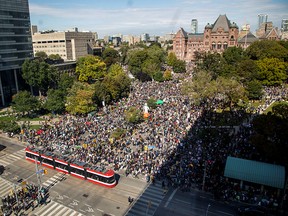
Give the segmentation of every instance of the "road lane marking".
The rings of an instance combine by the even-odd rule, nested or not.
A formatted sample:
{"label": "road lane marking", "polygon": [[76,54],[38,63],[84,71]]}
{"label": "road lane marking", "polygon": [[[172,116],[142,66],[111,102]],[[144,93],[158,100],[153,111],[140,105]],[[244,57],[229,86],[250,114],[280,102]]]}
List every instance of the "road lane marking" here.
{"label": "road lane marking", "polygon": [[185,203],[186,204],[190,204],[190,202],[188,202],[178,199],[174,199],[177,200],[179,202]]}
{"label": "road lane marking", "polygon": [[104,212],[104,211],[98,208],[97,209],[98,211],[103,212]]}
{"label": "road lane marking", "polygon": [[215,211],[221,213],[222,214],[229,215],[233,216],[234,215],[226,212],[220,211]]}
{"label": "road lane marking", "polygon": [[168,205],[170,201],[171,201],[177,190],[177,187],[172,193],[168,199],[164,206],[166,208]]}

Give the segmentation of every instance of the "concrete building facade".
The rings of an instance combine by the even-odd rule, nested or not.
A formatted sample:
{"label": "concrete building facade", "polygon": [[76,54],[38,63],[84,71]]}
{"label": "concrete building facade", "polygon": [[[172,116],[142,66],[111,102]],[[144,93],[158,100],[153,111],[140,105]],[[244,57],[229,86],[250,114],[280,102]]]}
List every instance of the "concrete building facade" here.
{"label": "concrete building facade", "polygon": [[198,34],[194,34],[188,33],[182,28],[177,32],[173,40],[173,51],[176,55],[178,59],[184,60],[188,62],[193,61],[195,56],[195,52],[206,52],[210,51],[215,52],[222,52],[229,47],[237,46],[238,37],[239,33],[238,26],[233,22],[229,21],[226,15],[220,15],[214,23],[215,24],[207,24],[204,29],[204,33]]}
{"label": "concrete building facade", "polygon": [[12,100],[12,96],[20,90],[24,88],[25,83],[22,78],[21,73],[21,69],[22,65],[25,60],[33,57],[33,52],[31,35],[30,26],[30,18],[28,0],[1,0],[0,3],[0,106],[6,106]]}
{"label": "concrete building facade", "polygon": [[73,60],[74,61],[81,57],[85,56],[89,54],[93,54],[93,45],[95,41],[95,34],[91,32],[78,32],[77,28],[73,31],[62,32],[42,33],[37,33],[32,36],[34,56],[38,52],[44,51],[48,56],[51,54],[59,54],[61,58],[67,61]]}

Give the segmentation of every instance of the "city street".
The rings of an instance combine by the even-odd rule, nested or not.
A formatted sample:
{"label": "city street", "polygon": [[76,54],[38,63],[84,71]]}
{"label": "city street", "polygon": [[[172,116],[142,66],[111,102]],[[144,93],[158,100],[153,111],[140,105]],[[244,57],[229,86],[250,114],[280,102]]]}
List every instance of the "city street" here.
{"label": "city street", "polygon": [[[39,166],[39,169],[47,169],[48,173],[47,175],[41,175],[41,183],[44,187],[49,188],[50,202],[35,209],[31,215],[93,215],[124,215],[127,210],[129,205],[128,200],[129,196],[136,198],[143,190],[147,184],[141,179],[136,179],[120,175],[119,183],[115,188],[109,189],[88,182],[54,170]],[[18,182],[28,179],[27,183],[32,183],[37,185],[36,167],[35,164],[25,160],[24,146],[18,145],[16,144],[10,145],[5,141],[1,140],[1,144],[7,147],[1,151],[0,162],[5,168],[4,172],[0,176],[0,183],[1,187],[0,192],[0,197],[10,194],[14,184],[21,186]]]}
{"label": "city street", "polygon": [[[49,189],[50,200],[47,204],[36,208],[30,215],[43,215],[47,216],[51,215],[93,215],[97,216],[108,215],[153,215],[157,216],[166,215],[194,215],[217,216],[223,215],[228,216],[237,215],[235,209],[219,202],[214,201],[213,196],[209,194],[196,190],[184,193],[178,189],[173,188],[166,192],[161,187],[161,182],[156,181],[155,185],[146,183],[143,179],[136,179],[120,175],[118,184],[115,188],[109,189],[88,182],[54,170],[39,166],[39,169],[47,169],[48,173],[45,175],[41,175],[41,185]],[[0,185],[1,183],[0,196],[2,197],[10,194],[14,184],[20,189],[22,181],[26,180],[26,183],[38,185],[35,164],[25,160],[25,155],[24,146],[17,144],[10,144],[6,140],[1,140],[1,144],[6,147],[0,153],[0,164],[6,168],[0,176]],[[133,203],[129,206],[128,199],[129,196],[135,199]]]}
{"label": "city street", "polygon": [[170,191],[170,192],[162,202],[158,208],[154,216],[159,216],[163,215],[172,216],[189,216],[193,215],[198,216],[229,216],[238,215],[235,208],[231,207],[226,204],[218,202],[213,199],[213,195],[205,193],[201,191],[195,190],[191,190],[191,192],[183,192],[178,189],[174,189]]}

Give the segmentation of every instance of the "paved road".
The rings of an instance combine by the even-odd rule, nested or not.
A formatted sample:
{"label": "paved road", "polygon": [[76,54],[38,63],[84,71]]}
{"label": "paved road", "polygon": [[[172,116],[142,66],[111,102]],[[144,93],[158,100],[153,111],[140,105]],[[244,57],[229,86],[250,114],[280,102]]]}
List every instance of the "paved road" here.
{"label": "paved road", "polygon": [[212,216],[229,216],[238,215],[235,208],[223,203],[215,201],[212,195],[201,191],[195,190],[190,191],[192,192],[183,192],[178,189],[175,189],[169,193],[167,197],[163,200],[154,215],[155,216],[160,216],[164,215],[171,216]]}
{"label": "paved road", "polygon": [[[88,215],[103,216],[104,214],[113,216],[124,215],[129,207],[128,198],[130,196],[136,198],[142,193],[147,184],[143,179],[136,179],[120,175],[119,184],[114,188],[108,189],[74,177],[67,174],[63,174],[51,169],[48,169],[48,174],[41,177],[41,182],[44,187],[50,188],[49,193],[52,201],[46,205],[41,206],[33,211],[34,215],[48,216],[61,215]],[[9,144],[5,141],[4,145],[7,147],[1,151],[0,162],[5,168],[5,170],[0,176],[0,197],[8,195],[13,187],[13,184],[17,184],[18,179],[27,179],[28,183],[33,183],[37,185],[37,177],[35,173],[36,168],[35,164],[25,160],[24,147],[23,145]],[[45,168],[40,166],[39,169]],[[0,144],[4,142],[0,140]]]}
{"label": "paved road", "polygon": [[[51,202],[35,209],[30,215],[45,216],[75,215],[100,216],[106,215],[115,216],[123,215],[132,216],[139,216],[143,215],[148,216],[176,215],[183,216],[189,215],[206,216],[231,216],[236,214],[234,209],[224,204],[215,201],[211,195],[196,190],[184,193],[177,189],[171,188],[165,195],[160,182],[156,181],[155,185],[146,183],[143,178],[137,179],[120,175],[119,183],[115,188],[109,189],[87,182],[69,175],[61,173],[48,168],[48,174],[41,177],[41,183],[44,187],[49,188]],[[10,144],[6,141],[0,140],[0,144],[2,143],[7,147],[0,151],[0,165],[5,166],[5,171],[0,176],[0,197],[6,196],[10,193],[14,183],[17,184],[18,179],[28,179],[28,183],[32,183],[37,184],[37,178],[35,172],[36,169],[35,164],[25,160],[24,148],[24,144]],[[134,198],[134,201],[130,206],[128,202],[129,196]],[[45,168],[40,166],[39,169]]]}

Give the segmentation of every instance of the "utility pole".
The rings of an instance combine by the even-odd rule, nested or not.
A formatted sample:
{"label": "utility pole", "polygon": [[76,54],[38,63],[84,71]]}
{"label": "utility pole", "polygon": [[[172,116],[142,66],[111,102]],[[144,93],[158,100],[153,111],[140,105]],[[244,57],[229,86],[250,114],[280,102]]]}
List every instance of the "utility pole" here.
{"label": "utility pole", "polygon": [[205,216],[209,215],[208,214],[209,208],[211,206],[210,203],[209,203],[206,210]]}
{"label": "utility pole", "polygon": [[40,202],[41,194],[40,196],[41,186],[41,174],[38,168],[38,163],[36,162],[38,162],[37,158],[35,158],[36,172],[38,183],[38,199]]}
{"label": "utility pole", "polygon": [[206,169],[207,165],[207,161],[205,159],[205,161],[204,164],[205,162],[204,167],[204,172],[202,185],[202,189],[204,192],[205,186],[205,182],[207,170],[206,172],[207,167]]}

